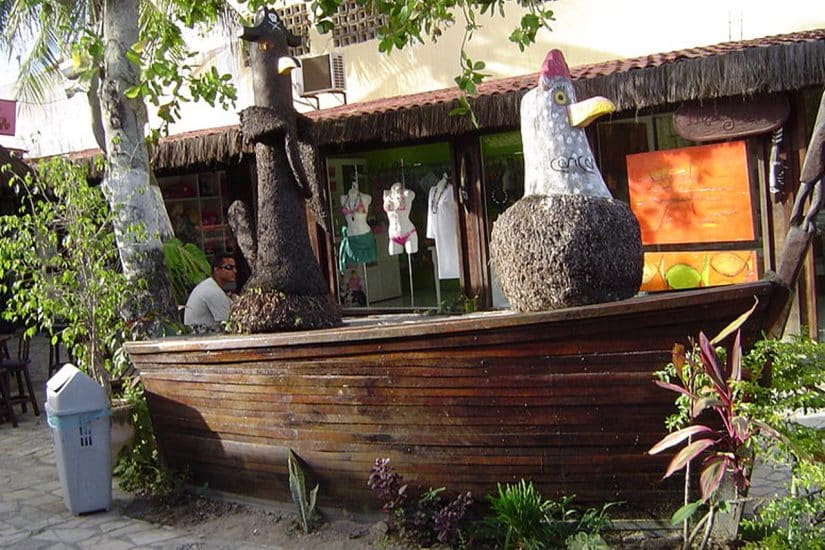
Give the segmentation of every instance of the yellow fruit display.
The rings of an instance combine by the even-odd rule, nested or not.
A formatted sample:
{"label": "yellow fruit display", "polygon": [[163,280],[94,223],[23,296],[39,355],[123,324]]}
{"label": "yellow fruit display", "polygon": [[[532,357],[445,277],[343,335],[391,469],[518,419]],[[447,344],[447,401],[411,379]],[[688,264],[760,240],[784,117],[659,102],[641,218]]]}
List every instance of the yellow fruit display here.
{"label": "yellow fruit display", "polygon": [[711,267],[720,274],[727,277],[734,277],[738,275],[748,266],[748,262],[736,254],[729,252],[721,252],[711,256],[710,263]]}
{"label": "yellow fruit display", "polygon": [[692,266],[684,264],[675,264],[668,269],[665,274],[665,280],[672,289],[686,289],[699,287],[701,282],[701,274]]}

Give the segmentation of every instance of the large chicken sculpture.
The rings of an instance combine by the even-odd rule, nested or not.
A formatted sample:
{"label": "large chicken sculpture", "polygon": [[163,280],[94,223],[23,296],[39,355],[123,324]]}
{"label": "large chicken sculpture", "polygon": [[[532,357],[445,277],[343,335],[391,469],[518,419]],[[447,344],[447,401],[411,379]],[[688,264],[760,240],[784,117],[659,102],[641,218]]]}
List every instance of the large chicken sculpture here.
{"label": "large chicken sculpture", "polygon": [[583,128],[598,116],[614,111],[614,106],[608,99],[598,97],[577,103],[569,71],[561,51],[553,50],[547,54],[539,75],[538,86],[527,93],[521,101],[521,126],[525,168],[525,195],[504,212],[494,224],[491,240],[491,258],[505,296],[516,311],[539,311],[625,299],[636,294],[641,284],[643,257],[639,224],[627,204],[613,199],[597,167]]}
{"label": "large chicken sculpture", "polygon": [[257,195],[257,219],[253,226],[248,207],[242,202],[234,202],[229,209],[229,221],[241,249],[253,273],[230,310],[229,329],[236,332],[255,333],[331,327],[341,323],[340,311],[331,299],[329,288],[313,253],[307,232],[306,201],[308,197],[317,217],[321,215],[317,169],[319,164],[310,120],[295,111],[292,101],[291,78],[280,70],[288,66],[288,46],[300,45],[300,39],[290,33],[274,10],[261,9],[252,27],[244,27],[241,37],[251,43],[251,61],[255,105],[241,112],[240,128],[245,140],[254,142],[258,178]]}

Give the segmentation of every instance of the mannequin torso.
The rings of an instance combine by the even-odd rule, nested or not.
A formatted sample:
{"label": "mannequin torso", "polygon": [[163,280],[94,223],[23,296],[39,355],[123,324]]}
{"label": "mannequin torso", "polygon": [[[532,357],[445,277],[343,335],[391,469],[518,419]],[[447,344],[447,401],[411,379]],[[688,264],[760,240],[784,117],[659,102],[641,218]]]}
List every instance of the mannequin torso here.
{"label": "mannequin torso", "polygon": [[357,184],[354,181],[351,188],[346,194],[340,196],[341,207],[341,211],[344,216],[347,226],[347,232],[349,236],[355,236],[365,234],[371,231],[370,227],[367,221],[368,211],[372,198],[371,196],[358,190]]}
{"label": "mannequin torso", "polygon": [[390,190],[384,191],[384,209],[387,214],[389,222],[388,233],[390,239],[389,244],[389,255],[397,255],[404,251],[410,254],[416,253],[418,249],[418,239],[416,230],[409,218],[410,211],[415,195],[413,191],[403,188],[402,184],[394,183]]}

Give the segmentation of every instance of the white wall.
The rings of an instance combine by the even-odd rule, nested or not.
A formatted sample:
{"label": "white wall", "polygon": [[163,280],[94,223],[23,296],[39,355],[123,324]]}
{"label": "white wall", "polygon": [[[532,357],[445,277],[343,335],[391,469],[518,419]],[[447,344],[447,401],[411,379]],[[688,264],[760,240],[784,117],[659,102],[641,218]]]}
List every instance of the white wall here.
{"label": "white wall", "polygon": [[[523,54],[506,39],[521,14],[514,1],[505,22],[487,20],[483,31],[478,31],[467,49],[470,57],[487,61],[488,71],[494,78],[536,72],[547,50],[558,47],[563,50],[571,66],[662,52],[723,42],[825,27],[825,10],[810,0],[786,0],[780,3],[766,0],[694,0],[690,3],[661,0],[559,0],[551,3],[557,17],[551,31],[541,31],[538,43]],[[462,35],[460,22],[435,44],[417,45],[406,51],[385,55],[377,53],[377,41],[335,49],[344,55],[349,103],[450,87],[459,71],[459,48]],[[88,109],[82,96],[69,100],[57,91],[48,104],[40,108],[20,104],[18,108],[17,135],[13,137],[0,136],[0,145],[27,149],[32,157],[96,147],[88,123]],[[204,105],[190,105],[184,108],[182,120],[173,126],[172,133],[237,123],[237,111],[252,103],[250,74],[229,55],[230,48],[225,38],[199,39],[198,46],[203,64],[217,63],[219,70],[233,73],[239,96],[236,109],[225,110]],[[312,54],[333,52],[332,37],[311,34]],[[0,66],[0,98],[13,98],[13,75]],[[330,94],[321,97],[322,108],[340,105],[342,98]],[[309,110],[308,105],[298,105],[299,110]]]}

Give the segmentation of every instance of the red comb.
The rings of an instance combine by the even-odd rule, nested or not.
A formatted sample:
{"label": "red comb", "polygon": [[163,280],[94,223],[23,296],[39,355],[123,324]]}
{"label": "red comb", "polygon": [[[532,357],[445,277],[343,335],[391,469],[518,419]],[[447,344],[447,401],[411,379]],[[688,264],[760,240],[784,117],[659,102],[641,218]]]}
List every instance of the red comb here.
{"label": "red comb", "polygon": [[570,78],[570,72],[563,55],[561,51],[557,49],[554,49],[548,52],[542,65],[540,72],[540,76],[545,78],[562,77]]}

